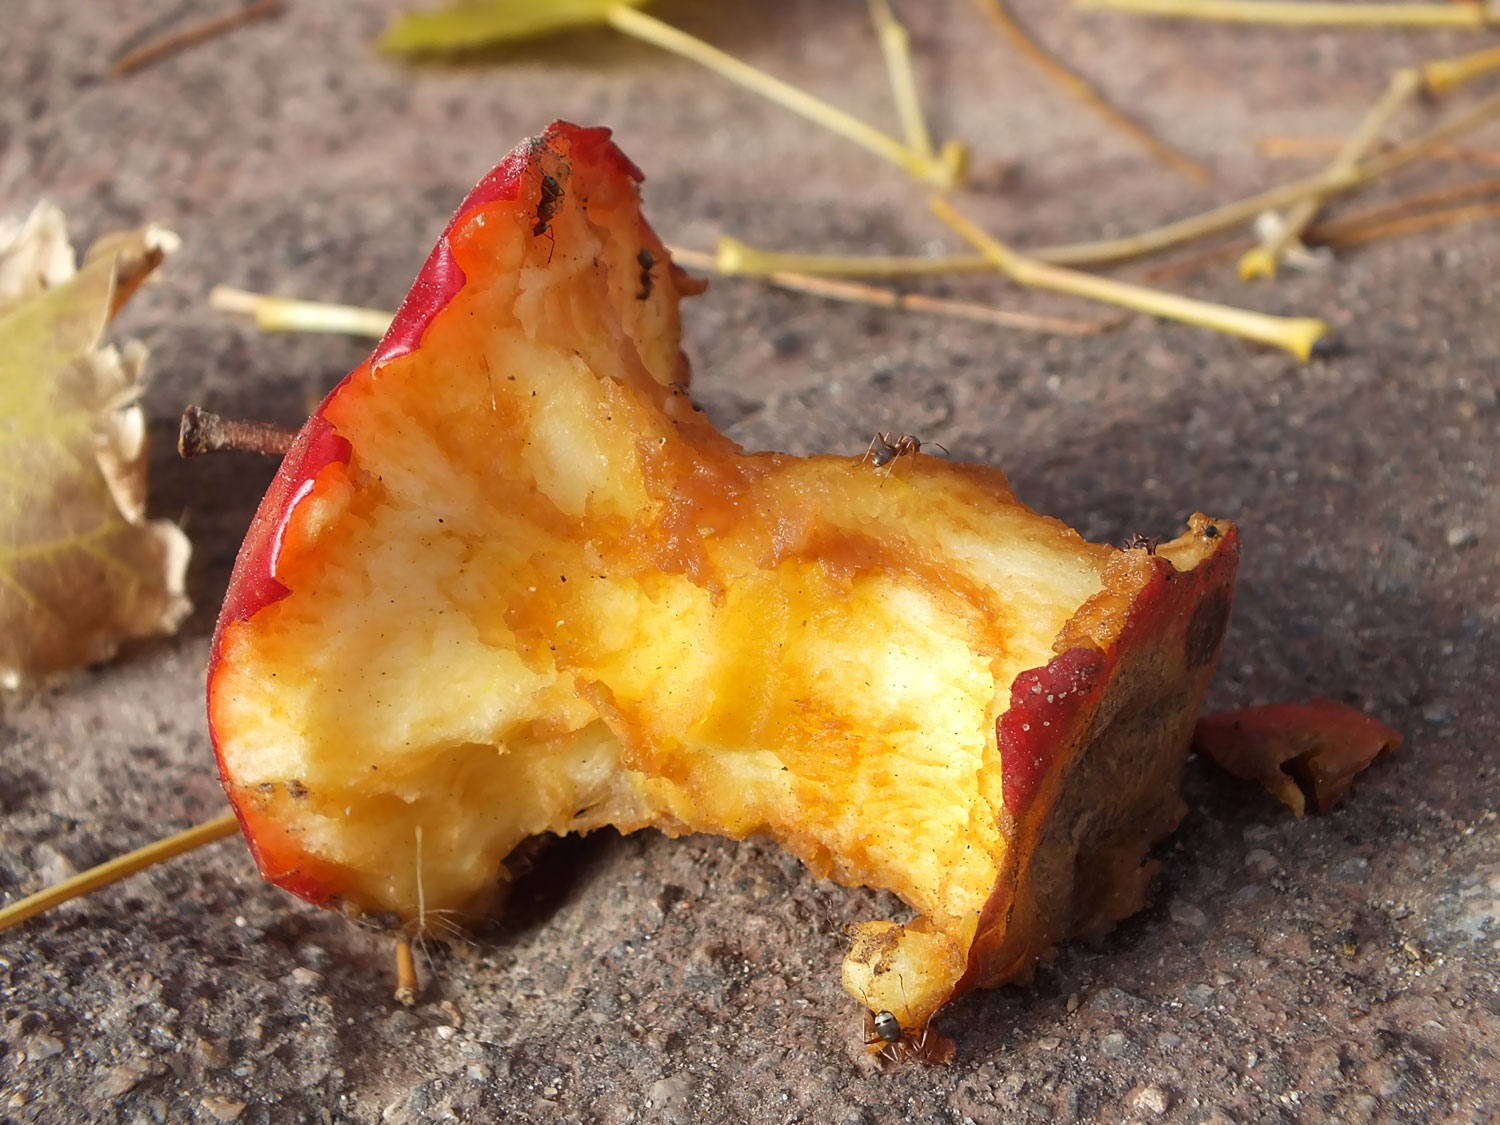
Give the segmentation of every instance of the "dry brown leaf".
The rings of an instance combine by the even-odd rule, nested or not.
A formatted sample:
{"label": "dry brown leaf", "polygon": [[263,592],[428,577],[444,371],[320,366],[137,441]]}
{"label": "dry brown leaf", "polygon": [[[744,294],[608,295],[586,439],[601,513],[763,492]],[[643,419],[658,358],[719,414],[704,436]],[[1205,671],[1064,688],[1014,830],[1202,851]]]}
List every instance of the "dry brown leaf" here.
{"label": "dry brown leaf", "polygon": [[76,272],[61,211],[41,203],[24,222],[0,221],[0,685],[13,688],[47,674],[109,658],[124,639],[172,632],[190,609],[182,588],[190,544],[172,522],[144,519],[146,484],[145,423],[139,404],[147,349],[137,341],[101,347],[103,330],[119,305],[176,244],[176,236],[153,227],[100,241]]}

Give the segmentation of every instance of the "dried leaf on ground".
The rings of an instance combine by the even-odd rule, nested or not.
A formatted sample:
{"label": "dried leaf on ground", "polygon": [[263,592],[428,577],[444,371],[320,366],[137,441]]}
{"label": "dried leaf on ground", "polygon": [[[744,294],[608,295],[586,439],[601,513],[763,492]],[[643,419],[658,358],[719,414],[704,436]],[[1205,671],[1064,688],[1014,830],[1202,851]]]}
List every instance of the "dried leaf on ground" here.
{"label": "dried leaf on ground", "polygon": [[190,548],[184,533],[169,521],[145,519],[146,472],[145,423],[139,404],[147,349],[137,341],[102,347],[99,341],[112,314],[178,241],[170,232],[149,228],[100,240],[76,271],[61,211],[42,203],[24,222],[0,221],[0,685],[11,687],[74,666],[109,658],[124,639],[174,631],[189,609],[183,580]]}
{"label": "dried leaf on ground", "polygon": [[1324,812],[1336,805],[1351,787],[1354,777],[1381,756],[1399,746],[1403,738],[1397,731],[1351,707],[1319,697],[1306,704],[1276,704],[1200,717],[1194,732],[1194,744],[1234,776],[1257,782],[1301,816],[1310,797],[1316,811]]}

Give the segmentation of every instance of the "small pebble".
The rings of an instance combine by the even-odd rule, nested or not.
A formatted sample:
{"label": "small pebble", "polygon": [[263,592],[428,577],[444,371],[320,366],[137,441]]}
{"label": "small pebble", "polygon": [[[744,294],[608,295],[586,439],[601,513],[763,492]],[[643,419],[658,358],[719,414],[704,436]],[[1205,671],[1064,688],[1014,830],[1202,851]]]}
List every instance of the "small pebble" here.
{"label": "small pebble", "polygon": [[1453,707],[1443,703],[1435,703],[1427,706],[1422,713],[1423,720],[1427,723],[1433,725],[1446,725],[1452,722],[1456,717],[1456,713]]}
{"label": "small pebble", "polygon": [[216,1119],[222,1121],[236,1121],[246,1108],[246,1103],[241,1101],[214,1095],[210,1095],[203,1098],[199,1104]]}
{"label": "small pebble", "polygon": [[467,1068],[467,1075],[470,1081],[477,1083],[485,1083],[489,1081],[492,1075],[492,1069],[486,1064],[480,1063],[470,1064]]}
{"label": "small pebble", "polygon": [[25,1055],[29,1061],[37,1061],[57,1056],[63,1052],[64,1047],[61,1041],[55,1037],[44,1033],[39,1033],[31,1036],[26,1040]]}
{"label": "small pebble", "polygon": [[194,1052],[204,1067],[214,1069],[226,1066],[230,1060],[230,1055],[223,1041],[217,1041],[199,1037],[194,1046]]}
{"label": "small pebble", "polygon": [[1265,849],[1256,848],[1247,853],[1245,862],[1248,867],[1264,876],[1276,870],[1280,865],[1275,856]]}
{"label": "small pebble", "polygon": [[1174,922],[1196,929],[1200,929],[1208,925],[1208,920],[1204,912],[1195,906],[1185,903],[1175,901],[1170,904],[1169,911],[1171,917]]}
{"label": "small pebble", "polygon": [[1101,1041],[1101,1048],[1106,1055],[1113,1058],[1123,1057],[1130,1043],[1124,1033],[1117,1031],[1113,1031],[1106,1034]]}
{"label": "small pebble", "polygon": [[1061,1045],[1061,1039],[1055,1036],[1047,1036],[1037,1040],[1036,1045],[1039,1049],[1048,1051],[1055,1050]]}
{"label": "small pebble", "polygon": [[1166,1113],[1170,1103],[1167,1093],[1160,1087],[1152,1084],[1142,1086],[1138,1086],[1127,1095],[1126,1102],[1137,1112],[1159,1117]]}
{"label": "small pebble", "polygon": [[1478,536],[1476,532],[1466,527],[1459,526],[1448,529],[1446,536],[1446,541],[1449,547],[1455,549],[1461,549],[1473,546],[1478,542]]}
{"label": "small pebble", "polygon": [[104,1070],[96,1088],[105,1099],[117,1098],[131,1091],[151,1073],[151,1068],[147,1061],[138,1059]]}
{"label": "small pebble", "polygon": [[289,979],[295,986],[303,988],[313,987],[322,980],[322,975],[313,969],[300,967],[293,970],[289,975]]}

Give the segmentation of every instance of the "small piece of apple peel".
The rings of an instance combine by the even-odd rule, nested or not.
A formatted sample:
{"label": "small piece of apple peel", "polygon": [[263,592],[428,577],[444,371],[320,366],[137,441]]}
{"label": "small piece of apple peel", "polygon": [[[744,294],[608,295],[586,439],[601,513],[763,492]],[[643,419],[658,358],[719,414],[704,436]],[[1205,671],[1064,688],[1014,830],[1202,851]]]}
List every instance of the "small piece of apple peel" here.
{"label": "small piece of apple peel", "polygon": [[508,880],[505,859],[528,836],[603,828],[771,836],[823,877],[893,891],[915,911],[914,920],[858,923],[843,982],[870,1010],[890,1010],[911,1034],[963,990],[1017,978],[1065,936],[1098,934],[1142,904],[1145,850],[1180,819],[1179,774],[1229,617],[1239,540],[1232,524],[1195,515],[1183,537],[1156,549],[1101,546],[1019,503],[999,470],[908,453],[880,469],[858,457],[744,453],[691,405],[679,339],[679,297],[696,290],[640,216],[636,170],[602,131],[559,123],[513,152],[460,207],[375,354],[331,392],[288,452],[242,547],[213,644],[208,711],[224,784],[264,876],[312,902],[419,928],[432,916],[478,918],[497,908]]}
{"label": "small piece of apple peel", "polygon": [[1399,747],[1403,739],[1398,731],[1354,708],[1325,698],[1316,698],[1305,704],[1276,704],[1202,716],[1195,727],[1194,743],[1227,771],[1245,780],[1256,781],[1301,817],[1310,799],[1316,812],[1327,812],[1344,798],[1356,776],[1376,760]]}

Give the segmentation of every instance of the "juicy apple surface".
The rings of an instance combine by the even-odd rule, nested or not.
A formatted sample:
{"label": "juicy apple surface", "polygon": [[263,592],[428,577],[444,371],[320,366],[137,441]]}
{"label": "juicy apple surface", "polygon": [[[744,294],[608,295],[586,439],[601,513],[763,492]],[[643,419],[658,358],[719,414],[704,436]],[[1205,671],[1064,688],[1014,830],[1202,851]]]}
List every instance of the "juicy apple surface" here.
{"label": "juicy apple surface", "polygon": [[478,919],[501,905],[510,853],[529,836],[613,828],[771,836],[821,876],[895,892],[911,916],[856,924],[844,984],[862,1002],[918,1029],[957,992],[1021,975],[1057,939],[1101,930],[1140,906],[1147,848],[1181,817],[1177,778],[1228,618],[1238,546],[1233,525],[1197,515],[1184,536],[1155,550],[1095,544],[1017,501],[999,470],[913,454],[880,468],[858,457],[745,453],[692,406],[679,341],[678,299],[693,288],[640,215],[636,171],[601,131],[560,124],[518,148],[466,201],[439,242],[385,342],[324,401],[284,460],[239,557],[214,642],[208,709],[223,780],[264,876],[314,903],[417,925],[425,914]]}

